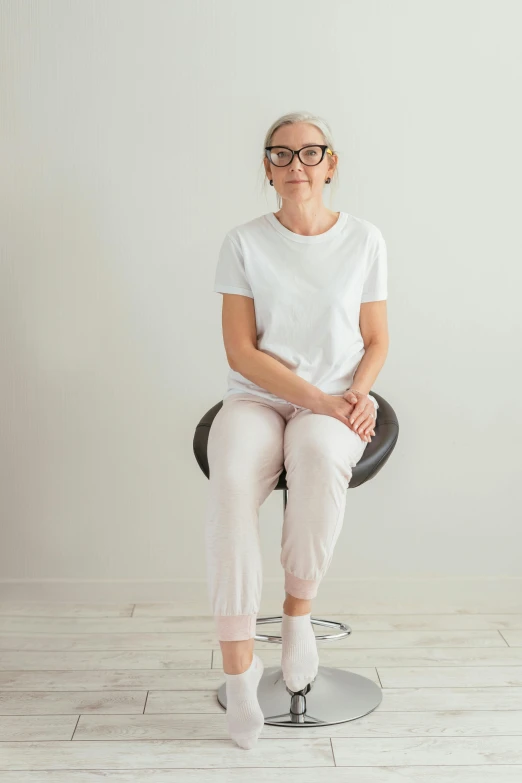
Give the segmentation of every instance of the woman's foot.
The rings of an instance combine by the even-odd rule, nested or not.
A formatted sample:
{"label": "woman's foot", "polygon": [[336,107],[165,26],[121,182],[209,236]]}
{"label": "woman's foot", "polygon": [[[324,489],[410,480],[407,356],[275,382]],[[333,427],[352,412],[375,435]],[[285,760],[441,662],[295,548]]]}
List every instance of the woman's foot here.
{"label": "woman's foot", "polygon": [[264,725],[264,715],[258,702],[257,693],[258,685],[264,670],[264,665],[261,659],[254,652],[251,666],[245,671],[238,674],[231,674],[225,673],[227,702],[226,719],[230,737],[241,747],[247,749],[254,747]]}
{"label": "woman's foot", "polygon": [[314,680],[318,672],[319,658],[316,639],[311,622],[311,613],[295,616],[287,615],[283,608],[282,623],[282,659],[281,664],[284,680],[289,690],[297,692],[303,689]]}

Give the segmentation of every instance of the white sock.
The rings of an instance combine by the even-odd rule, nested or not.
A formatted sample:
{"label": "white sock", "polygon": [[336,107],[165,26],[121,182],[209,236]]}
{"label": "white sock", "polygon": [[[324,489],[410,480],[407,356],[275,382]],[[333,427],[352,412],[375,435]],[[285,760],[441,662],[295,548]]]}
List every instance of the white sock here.
{"label": "white sock", "polygon": [[254,747],[264,725],[264,716],[257,698],[257,689],[264,670],[264,665],[261,659],[254,652],[251,666],[246,671],[238,674],[231,674],[225,673],[227,702],[226,719],[231,738],[241,747],[246,749]]}
{"label": "white sock", "polygon": [[316,640],[311,621],[311,613],[299,616],[288,616],[283,611],[282,620],[282,670],[285,683],[291,691],[296,692],[301,690],[316,677],[318,671],[319,659]]}

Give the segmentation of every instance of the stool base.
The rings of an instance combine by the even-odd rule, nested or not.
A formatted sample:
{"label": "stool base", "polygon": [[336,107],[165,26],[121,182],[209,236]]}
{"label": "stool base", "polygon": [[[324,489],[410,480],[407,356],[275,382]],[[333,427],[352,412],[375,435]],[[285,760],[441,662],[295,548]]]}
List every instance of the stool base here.
{"label": "stool base", "polygon": [[[349,721],[364,716],[376,708],[382,700],[382,692],[380,687],[370,679],[352,672],[332,667],[319,666],[316,678],[301,691],[295,693],[289,690],[284,681],[281,667],[266,667],[259,683],[257,694],[259,703],[265,718],[265,724],[283,726],[307,726],[330,725]],[[220,705],[227,709],[226,682],[217,690],[217,698]]]}

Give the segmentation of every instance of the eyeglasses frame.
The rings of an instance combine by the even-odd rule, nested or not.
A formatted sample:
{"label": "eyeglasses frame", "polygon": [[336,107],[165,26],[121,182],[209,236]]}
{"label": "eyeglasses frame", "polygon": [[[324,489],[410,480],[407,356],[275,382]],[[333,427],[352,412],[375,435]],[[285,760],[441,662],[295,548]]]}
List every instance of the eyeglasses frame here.
{"label": "eyeglasses frame", "polygon": [[[265,154],[270,164],[276,167],[281,168],[291,164],[296,154],[303,165],[311,167],[319,165],[323,160],[326,152],[332,155],[334,154],[328,145],[312,144],[308,144],[297,150],[292,150],[284,145],[276,145],[265,147]],[[305,163],[301,158],[299,153],[307,147],[318,147],[322,149],[322,155],[319,161],[314,164]],[[282,166],[279,166],[270,159],[270,151],[275,148],[277,148],[289,150],[292,154],[290,161]]]}

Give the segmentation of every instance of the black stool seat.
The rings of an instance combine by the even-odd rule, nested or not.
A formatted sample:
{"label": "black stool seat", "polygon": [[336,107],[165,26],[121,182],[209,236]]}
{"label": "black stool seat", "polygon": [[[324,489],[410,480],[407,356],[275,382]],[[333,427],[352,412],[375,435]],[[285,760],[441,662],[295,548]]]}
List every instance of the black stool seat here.
{"label": "black stool seat", "polygon": [[[359,486],[376,475],[387,461],[397,442],[399,429],[398,419],[391,405],[381,396],[372,390],[371,394],[379,403],[374,436],[366,446],[362,458],[353,469],[352,476],[349,485],[349,490]],[[207,478],[209,478],[209,468],[207,454],[207,445],[210,428],[215,417],[223,404],[223,399],[208,410],[203,416],[196,427],[193,443],[193,449],[195,457],[201,469]],[[283,468],[274,490],[287,489],[285,468]]]}
{"label": "black stool seat", "polygon": [[[258,699],[267,724],[290,726],[329,725],[348,721],[363,716],[377,707],[382,699],[382,692],[378,684],[366,677],[334,667],[319,666],[316,678],[301,691],[293,692],[287,688],[283,680],[281,667],[266,668],[258,687]],[[387,461],[397,442],[399,430],[398,419],[392,407],[383,397],[372,390],[371,393],[379,405],[375,427],[375,435],[366,446],[362,457],[353,469],[348,488],[352,489],[375,477]],[[208,439],[213,420],[224,403],[222,399],[205,413],[196,427],[193,442],[194,455],[205,476],[210,477],[207,450]],[[351,628],[343,623],[312,618],[311,624],[337,629],[339,633],[316,636],[317,640],[336,640],[351,634]],[[288,494],[284,465],[275,488],[283,490],[284,508],[286,509]],[[255,640],[273,643],[281,643],[281,636],[256,634]],[[226,683],[222,683],[217,694],[218,701],[226,710]],[[282,616],[258,618],[257,624],[281,622]]]}

